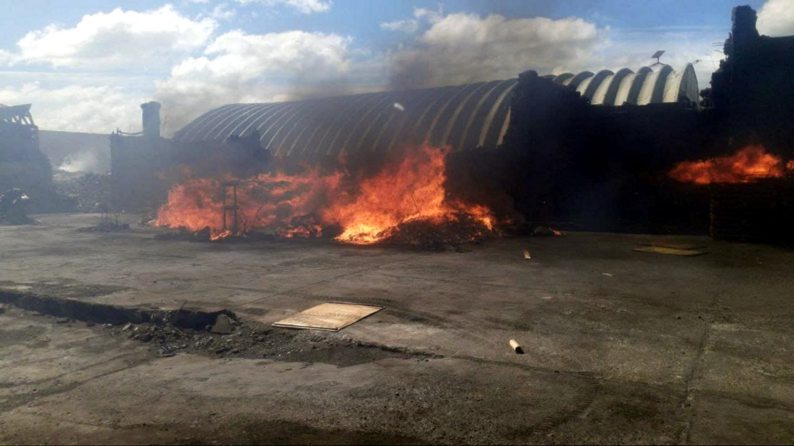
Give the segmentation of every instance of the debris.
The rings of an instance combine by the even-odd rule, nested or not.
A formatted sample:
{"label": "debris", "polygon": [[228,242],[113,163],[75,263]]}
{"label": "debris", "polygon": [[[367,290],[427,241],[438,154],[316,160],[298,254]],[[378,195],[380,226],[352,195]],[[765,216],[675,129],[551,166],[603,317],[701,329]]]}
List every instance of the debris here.
{"label": "debris", "polygon": [[338,331],[375,313],[383,309],[383,307],[344,303],[324,303],[308,309],[280,321],[274,323],[273,326],[280,327],[302,329],[314,329]]}
{"label": "debris", "polygon": [[132,328],[132,323],[128,323],[120,330],[122,331],[126,331]]}
{"label": "debris", "polygon": [[68,323],[71,321],[69,318],[60,318],[56,320],[55,323],[59,324],[63,324]]}
{"label": "debris", "polygon": [[529,251],[528,250],[524,250],[523,252],[523,256],[525,260],[531,260],[531,256]]}
{"label": "debris", "polygon": [[397,109],[402,112],[403,111],[405,110],[404,106],[400,103],[399,102],[395,102],[394,104],[393,102],[393,106],[396,110]]}
{"label": "debris", "polygon": [[111,188],[111,179],[110,175],[102,175],[93,173],[75,172],[71,173],[60,170],[54,173],[53,179],[56,190],[61,194],[73,200],[75,208],[79,212],[101,212],[107,209],[107,203],[111,202],[110,192]]}
{"label": "debris", "polygon": [[639,252],[655,253],[668,255],[685,256],[696,256],[706,254],[705,251],[690,249],[686,249],[674,248],[658,246],[642,246],[633,249],[634,251]]}
{"label": "debris", "polygon": [[28,217],[26,212],[29,199],[28,195],[20,189],[16,188],[12,188],[0,196],[0,223],[14,225],[34,224],[36,221]]}
{"label": "debris", "polygon": [[608,277],[613,277],[613,274],[611,273],[603,272],[602,275]]}
{"label": "debris", "polygon": [[234,330],[234,321],[228,316],[224,314],[219,314],[216,319],[215,324],[211,327],[210,332],[217,334],[231,334]]}
{"label": "debris", "polygon": [[548,226],[539,225],[535,227],[532,232],[532,236],[560,236],[564,234],[560,231],[555,229]]}
{"label": "debris", "polygon": [[514,339],[510,339],[509,342],[510,347],[513,349],[516,354],[523,354],[524,352],[522,348],[518,342]]}
{"label": "debris", "polygon": [[175,356],[175,352],[171,347],[166,344],[161,344],[161,345],[158,352],[160,357],[171,357]]}

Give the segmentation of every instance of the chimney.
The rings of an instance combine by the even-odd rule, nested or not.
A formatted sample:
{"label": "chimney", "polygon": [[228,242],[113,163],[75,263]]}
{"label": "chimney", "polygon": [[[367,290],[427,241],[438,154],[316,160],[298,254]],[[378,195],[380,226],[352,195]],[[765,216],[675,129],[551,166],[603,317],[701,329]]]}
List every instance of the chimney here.
{"label": "chimney", "polygon": [[153,101],[141,104],[142,114],[142,120],[143,136],[147,138],[160,138],[160,128],[161,124],[160,117],[160,112],[161,104]]}

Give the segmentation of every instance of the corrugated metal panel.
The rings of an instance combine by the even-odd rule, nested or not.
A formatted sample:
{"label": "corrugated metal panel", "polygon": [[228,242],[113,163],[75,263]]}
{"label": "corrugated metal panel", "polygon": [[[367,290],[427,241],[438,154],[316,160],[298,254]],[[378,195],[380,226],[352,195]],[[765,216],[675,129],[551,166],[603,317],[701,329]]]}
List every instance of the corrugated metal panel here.
{"label": "corrugated metal panel", "polygon": [[509,123],[509,97],[517,81],[513,79],[506,81],[496,81],[441,88],[367,94],[272,104],[237,104],[224,106],[209,112],[189,124],[174,137],[179,141],[222,141],[234,136],[246,136],[258,131],[262,146],[277,156],[308,157],[323,155],[335,156],[343,152],[352,153],[364,151],[388,151],[402,146],[420,144],[426,140],[437,146],[451,145],[454,150],[473,148],[479,145],[496,145]]}
{"label": "corrugated metal panel", "polygon": [[[263,147],[278,156],[297,157],[335,156],[343,152],[380,151],[385,152],[427,141],[436,146],[450,145],[455,151],[484,146],[492,147],[501,144],[510,122],[510,99],[518,79],[427,89],[365,94],[271,104],[230,104],[207,112],[176,133],[174,140],[185,142],[206,141],[223,141],[233,136],[246,137],[257,131]],[[609,71],[570,73],[547,77],[556,83],[578,91],[600,105],[623,105],[615,102],[637,104],[642,92],[642,103],[673,102],[683,96],[697,102],[697,81],[689,64],[680,76],[667,65],[654,70],[645,66],[635,74],[630,70]]]}

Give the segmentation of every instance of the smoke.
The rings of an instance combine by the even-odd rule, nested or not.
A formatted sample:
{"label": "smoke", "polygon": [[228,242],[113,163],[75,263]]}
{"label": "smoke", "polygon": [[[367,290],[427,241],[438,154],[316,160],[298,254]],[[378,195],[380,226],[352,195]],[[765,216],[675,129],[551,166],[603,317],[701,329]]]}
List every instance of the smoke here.
{"label": "smoke", "polygon": [[[341,81],[350,70],[350,38],[338,34],[300,31],[291,31],[258,35],[236,30],[221,34],[209,45],[201,56],[187,58],[173,68],[168,78],[157,82],[155,98],[164,104],[170,130],[179,129],[198,113],[225,104],[239,102],[275,102],[308,96],[317,91],[328,91],[328,85],[342,85]],[[302,95],[286,93],[295,85],[301,85],[310,92]]]}
{"label": "smoke", "polygon": [[530,68],[545,73],[563,70],[573,70],[587,67],[596,48],[602,43],[603,32],[592,23],[578,18],[567,18],[556,20],[541,17],[511,19],[494,14],[483,17],[473,14],[457,13],[444,16],[434,16],[429,27],[411,46],[390,53],[390,66],[392,86],[398,88],[412,88],[459,84],[480,81],[511,78]]}
{"label": "smoke", "polygon": [[57,170],[69,173],[99,173],[101,170],[101,163],[96,153],[92,151],[84,151],[76,154],[66,156],[62,162],[57,168]]}

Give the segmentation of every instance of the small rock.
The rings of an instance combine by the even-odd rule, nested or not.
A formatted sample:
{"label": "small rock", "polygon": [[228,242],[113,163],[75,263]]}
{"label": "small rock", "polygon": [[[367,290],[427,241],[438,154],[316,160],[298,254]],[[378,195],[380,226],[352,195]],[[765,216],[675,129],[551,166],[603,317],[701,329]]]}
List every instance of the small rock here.
{"label": "small rock", "polygon": [[0,314],[6,313],[5,312],[5,307],[2,305],[0,305]]}
{"label": "small rock", "polygon": [[54,321],[58,324],[64,324],[70,322],[70,319],[68,318],[61,318]]}
{"label": "small rock", "polygon": [[145,334],[141,335],[140,340],[143,342],[148,342],[152,340],[152,334],[150,333],[143,333]]}
{"label": "small rock", "polygon": [[121,331],[125,331],[129,330],[132,326],[132,324],[131,323],[127,323],[121,330]]}
{"label": "small rock", "polygon": [[224,314],[218,315],[214,324],[210,330],[210,332],[217,334],[229,334],[234,331],[233,320]]}

